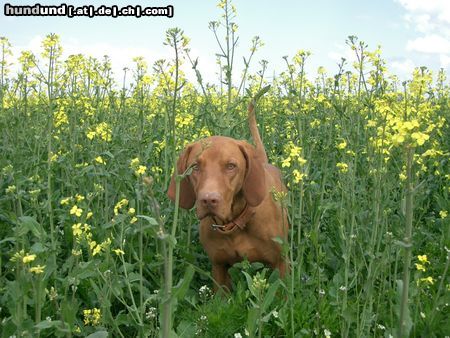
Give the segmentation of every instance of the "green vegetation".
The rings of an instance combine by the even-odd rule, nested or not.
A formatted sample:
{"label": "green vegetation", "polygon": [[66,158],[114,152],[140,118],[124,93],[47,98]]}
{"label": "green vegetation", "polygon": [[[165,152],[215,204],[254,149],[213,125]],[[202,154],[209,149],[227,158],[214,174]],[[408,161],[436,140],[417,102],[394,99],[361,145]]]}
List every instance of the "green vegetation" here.
{"label": "green vegetation", "polygon": [[[274,196],[287,205],[291,227],[288,243],[283,243],[292,268],[285,280],[260,264],[243,262],[231,269],[235,289],[229,297],[213,296],[209,262],[199,243],[195,212],[177,211],[165,194],[176,157],[186,143],[214,134],[249,139],[245,110],[250,99],[268,83],[265,79],[266,61],[261,61],[257,72],[251,75],[249,66],[262,41],[253,39],[240,82],[234,84],[238,27],[233,23],[237,11],[228,1],[221,1],[222,19],[209,25],[218,45],[220,86],[203,83],[198,61],[191,58],[188,40],[179,29],[168,30],[165,43],[173,50],[174,59],[157,61],[150,71],[143,58],[136,57],[132,68],[124,73],[126,80],[132,76],[131,87],[115,83],[109,58],[98,60],[75,54],[63,60],[58,35],[50,34],[44,39],[41,51],[23,51],[18,60],[11,60],[11,45],[5,37],[0,39],[0,154],[0,331],[2,337],[81,337],[156,337],[162,332],[183,337],[326,337],[333,336],[354,337],[442,337],[449,334],[450,181],[449,148],[450,89],[443,70],[434,76],[424,67],[415,70],[410,80],[402,83],[389,74],[379,49],[372,51],[354,36],[346,41],[359,60],[351,66],[343,60],[337,75],[329,76],[323,68],[308,77],[303,68],[310,54],[301,50],[292,58],[284,57],[284,71],[271,83],[272,89],[258,101],[257,118],[270,161],[282,169],[289,192],[287,196]],[[196,72],[198,83],[188,82],[180,64],[190,64]],[[20,65],[17,74],[10,73],[12,61]]]}

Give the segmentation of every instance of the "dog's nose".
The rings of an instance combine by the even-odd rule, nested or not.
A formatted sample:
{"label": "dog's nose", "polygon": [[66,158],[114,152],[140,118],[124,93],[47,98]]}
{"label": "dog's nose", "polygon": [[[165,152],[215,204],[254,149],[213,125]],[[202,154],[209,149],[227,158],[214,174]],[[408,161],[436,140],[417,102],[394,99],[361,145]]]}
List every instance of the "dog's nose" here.
{"label": "dog's nose", "polygon": [[209,208],[213,208],[217,206],[220,202],[221,201],[221,197],[219,193],[217,192],[207,192],[199,196],[201,197],[199,199],[199,200],[202,205]]}

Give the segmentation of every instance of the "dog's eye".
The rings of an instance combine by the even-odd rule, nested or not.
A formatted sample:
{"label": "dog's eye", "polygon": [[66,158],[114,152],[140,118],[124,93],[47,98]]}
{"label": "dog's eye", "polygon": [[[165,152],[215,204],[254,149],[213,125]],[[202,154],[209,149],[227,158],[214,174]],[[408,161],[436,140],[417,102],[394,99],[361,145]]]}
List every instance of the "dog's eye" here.
{"label": "dog's eye", "polygon": [[236,164],[232,163],[228,163],[226,167],[227,167],[228,170],[232,170],[236,168]]}

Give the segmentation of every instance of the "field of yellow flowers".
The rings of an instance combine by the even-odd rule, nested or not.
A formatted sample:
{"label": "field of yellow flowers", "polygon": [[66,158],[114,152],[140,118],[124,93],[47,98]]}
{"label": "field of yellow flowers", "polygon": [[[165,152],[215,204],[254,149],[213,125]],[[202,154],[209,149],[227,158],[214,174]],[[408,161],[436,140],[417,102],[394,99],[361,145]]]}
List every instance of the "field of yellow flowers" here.
{"label": "field of yellow flowers", "polygon": [[[0,337],[148,337],[167,336],[194,337],[442,337],[450,335],[449,307],[450,207],[450,90],[444,70],[436,74],[424,67],[416,69],[408,81],[401,82],[389,72],[379,49],[372,51],[353,35],[346,41],[359,60],[351,65],[342,60],[338,74],[331,76],[321,67],[316,74],[305,74],[304,67],[311,55],[303,50],[282,60],[284,69],[272,82],[270,91],[259,101],[257,116],[270,161],[281,168],[290,194],[276,197],[288,207],[291,229],[288,243],[282,243],[292,268],[286,280],[259,264],[242,262],[231,269],[235,289],[229,297],[213,296],[209,261],[199,244],[195,213],[176,210],[165,194],[176,157],[186,143],[215,133],[247,140],[246,104],[267,83],[265,79],[266,61],[261,61],[258,72],[250,74],[249,64],[262,42],[255,37],[240,82],[233,82],[233,57],[237,28],[232,22],[237,10],[226,1],[220,1],[224,21],[209,23],[218,40],[220,85],[205,84],[189,49],[189,41],[178,28],[167,31],[165,43],[173,50],[174,59],[157,61],[150,70],[143,58],[137,57],[123,75],[131,85],[116,83],[108,56],[101,60],[74,54],[64,59],[58,35],[50,34],[43,40],[40,51],[25,51],[13,61],[9,39],[0,38],[0,155]],[[198,82],[188,81],[180,65],[192,66]],[[222,28],[231,32],[220,42]],[[11,73],[11,63],[16,63],[18,71]]]}

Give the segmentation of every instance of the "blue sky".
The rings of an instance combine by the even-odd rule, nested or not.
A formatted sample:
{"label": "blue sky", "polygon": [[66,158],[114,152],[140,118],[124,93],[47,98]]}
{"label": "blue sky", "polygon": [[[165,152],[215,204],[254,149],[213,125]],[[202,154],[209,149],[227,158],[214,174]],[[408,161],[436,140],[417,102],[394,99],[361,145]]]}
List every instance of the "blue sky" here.
{"label": "blue sky", "polygon": [[[238,33],[240,37],[236,61],[238,70],[242,65],[242,55],[247,55],[252,37],[258,34],[265,45],[256,53],[253,70],[258,69],[257,62],[262,59],[269,61],[268,79],[286,68],[282,56],[292,57],[299,49],[312,51],[312,55],[307,62],[307,71],[313,77],[319,66],[324,66],[332,76],[337,69],[336,63],[342,56],[352,61],[353,55],[344,42],[349,35],[356,35],[368,44],[371,51],[381,44],[384,57],[387,61],[389,70],[404,79],[408,77],[414,67],[424,65],[435,71],[442,67],[448,71],[450,67],[450,0],[381,0],[377,1],[359,0],[272,1],[266,0],[233,0],[238,12],[235,22],[239,25]],[[215,53],[219,51],[212,32],[208,28],[208,22],[219,19],[222,13],[217,6],[217,1],[156,0],[152,1],[94,0],[90,2],[67,0],[67,4],[78,5],[91,4],[95,6],[116,4],[120,6],[139,4],[143,6],[174,6],[174,17],[108,18],[7,17],[3,15],[3,1],[0,18],[0,36],[6,36],[12,44],[16,55],[22,50],[29,49],[36,52],[40,49],[40,42],[50,31],[61,36],[65,56],[77,53],[101,57],[107,53],[111,58],[118,78],[123,67],[132,65],[133,56],[144,56],[151,65],[156,59],[172,57],[172,50],[163,44],[165,31],[172,27],[180,27],[191,40],[190,44],[192,55],[199,58],[199,68],[208,81],[216,81]],[[8,0],[12,5],[33,4],[38,1]],[[41,0],[42,5],[58,5],[63,1]]]}

